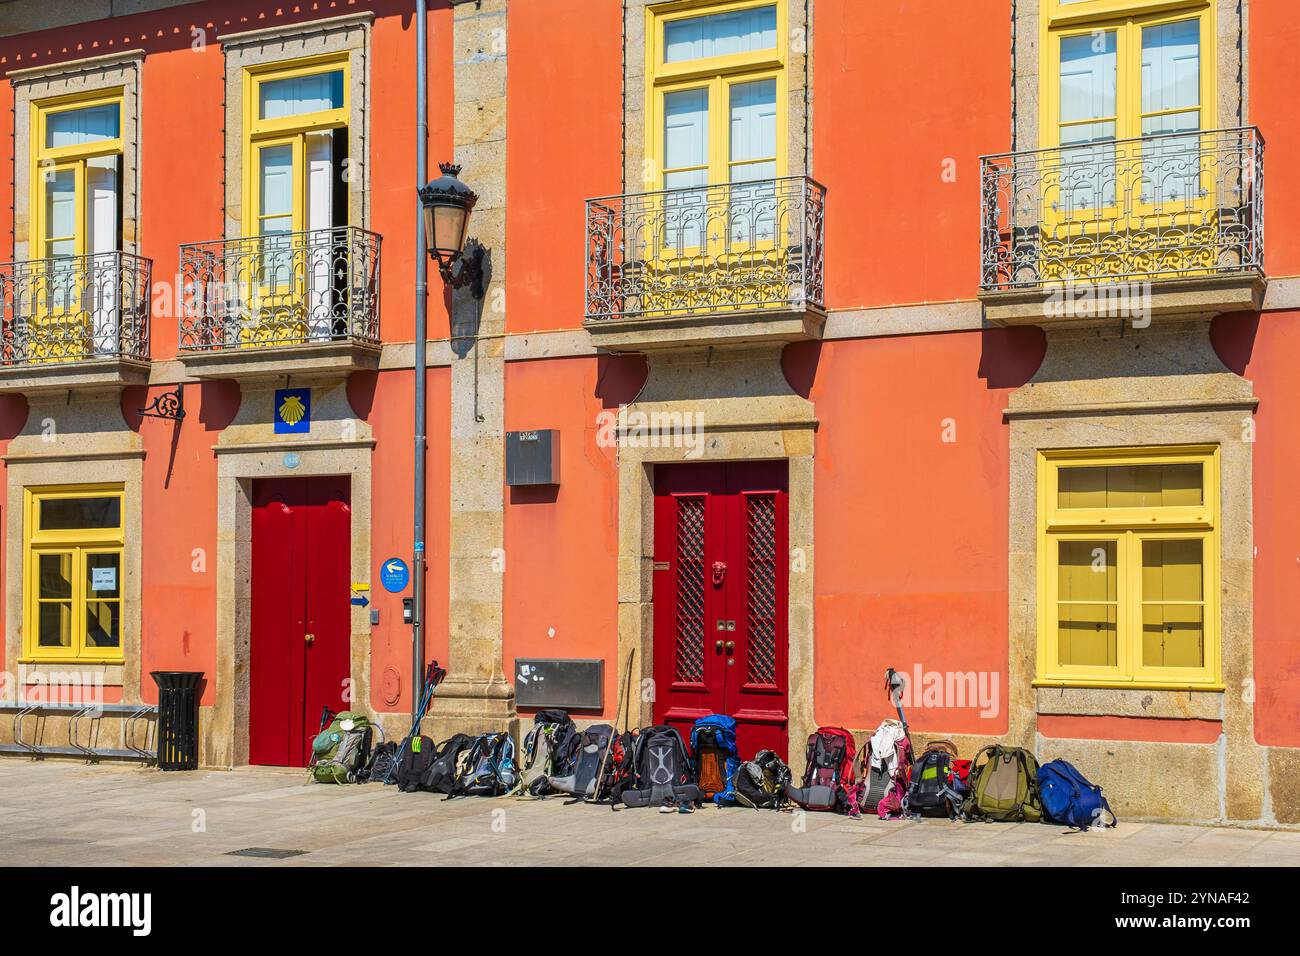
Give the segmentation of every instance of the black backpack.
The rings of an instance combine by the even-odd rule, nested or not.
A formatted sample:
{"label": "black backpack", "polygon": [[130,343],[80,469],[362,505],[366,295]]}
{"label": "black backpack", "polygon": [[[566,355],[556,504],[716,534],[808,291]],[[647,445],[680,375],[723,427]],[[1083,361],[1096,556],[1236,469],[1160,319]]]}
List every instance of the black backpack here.
{"label": "black backpack", "polygon": [[790,803],[785,789],[792,779],[792,771],[773,750],[761,750],[753,760],[742,762],[735,774],[733,786],[737,803],[756,809],[782,809]]}
{"label": "black backpack", "polygon": [[698,803],[703,800],[703,795],[695,780],[694,768],[686,745],[678,729],[665,725],[656,725],[642,730],[636,735],[633,753],[631,778],[614,796],[630,807],[661,806],[665,804]]}
{"label": "black backpack", "polygon": [[595,797],[599,788],[597,778],[616,733],[613,727],[607,724],[595,724],[585,729],[577,736],[567,774],[550,777],[549,784],[551,789],[579,797]]}
{"label": "black backpack", "polygon": [[481,735],[474,739],[463,760],[458,760],[458,772],[453,789],[448,798],[463,795],[497,797],[512,791],[518,779],[515,764],[515,744],[512,736],[505,732],[494,732]]}
{"label": "black backpack", "polygon": [[964,793],[959,792],[960,782],[954,778],[951,755],[942,749],[929,750],[914,764],[906,798],[906,810],[912,816],[945,816],[955,820],[959,814],[964,798]]}
{"label": "black backpack", "polygon": [[380,744],[374,748],[369,763],[358,777],[358,782],[376,782],[382,784],[390,782],[388,778],[394,766],[398,744],[394,741],[389,741]]}
{"label": "black backpack", "polygon": [[846,806],[850,799],[849,792],[855,783],[853,763],[855,750],[852,736],[842,728],[823,725],[808,738],[806,753],[806,767],[801,787],[795,787],[793,781],[786,787],[787,796],[802,808],[810,810],[834,811]]}
{"label": "black backpack", "polygon": [[402,753],[394,774],[394,781],[402,792],[411,792],[421,789],[421,780],[436,756],[436,744],[430,737],[422,735],[411,738],[407,747]]}
{"label": "black backpack", "polygon": [[437,747],[435,756],[429,763],[424,774],[419,783],[419,789],[431,792],[451,794],[455,786],[459,760],[462,754],[474,744],[474,738],[464,734],[456,734]]}

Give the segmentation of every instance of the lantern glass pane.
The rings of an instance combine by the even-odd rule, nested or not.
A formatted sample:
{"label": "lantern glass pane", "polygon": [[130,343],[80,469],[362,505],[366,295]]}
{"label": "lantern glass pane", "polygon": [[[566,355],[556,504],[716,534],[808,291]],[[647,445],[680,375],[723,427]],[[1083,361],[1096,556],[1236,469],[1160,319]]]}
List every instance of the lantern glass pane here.
{"label": "lantern glass pane", "polygon": [[431,233],[435,249],[447,254],[454,254],[462,251],[464,242],[468,213],[463,207],[443,205],[433,207]]}

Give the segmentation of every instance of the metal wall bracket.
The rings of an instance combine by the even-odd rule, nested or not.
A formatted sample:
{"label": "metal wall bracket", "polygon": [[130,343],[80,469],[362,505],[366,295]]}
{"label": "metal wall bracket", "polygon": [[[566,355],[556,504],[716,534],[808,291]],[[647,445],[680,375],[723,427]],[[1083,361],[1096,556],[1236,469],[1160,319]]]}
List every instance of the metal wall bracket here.
{"label": "metal wall bracket", "polygon": [[137,411],[141,417],[151,417],[179,422],[184,420],[185,414],[183,396],[183,383],[177,385],[174,392],[166,392],[156,396],[148,406]]}
{"label": "metal wall bracket", "polygon": [[485,293],[485,248],[474,240],[470,240],[465,251],[454,263],[438,264],[440,274],[445,284],[454,289],[469,287],[474,300],[483,300]]}

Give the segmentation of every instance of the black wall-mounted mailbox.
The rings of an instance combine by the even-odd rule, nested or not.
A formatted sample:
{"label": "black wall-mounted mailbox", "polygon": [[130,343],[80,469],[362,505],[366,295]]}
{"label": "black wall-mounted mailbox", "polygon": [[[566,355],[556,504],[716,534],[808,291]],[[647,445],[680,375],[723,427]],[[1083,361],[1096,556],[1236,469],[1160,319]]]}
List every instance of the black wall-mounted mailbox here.
{"label": "black wall-mounted mailbox", "polygon": [[559,431],[555,429],[526,430],[506,432],[506,482],[508,486],[537,486],[556,485],[560,483]]}
{"label": "black wall-mounted mailbox", "polygon": [[603,708],[604,659],[516,659],[514,677],[516,705],[523,707],[556,707],[578,710],[599,710]]}

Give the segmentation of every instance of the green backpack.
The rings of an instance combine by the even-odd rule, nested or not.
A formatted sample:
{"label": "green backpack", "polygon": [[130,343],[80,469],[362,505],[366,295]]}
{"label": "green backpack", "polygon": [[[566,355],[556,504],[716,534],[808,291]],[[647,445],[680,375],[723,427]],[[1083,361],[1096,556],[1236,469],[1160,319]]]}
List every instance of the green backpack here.
{"label": "green backpack", "polygon": [[337,714],[327,728],[317,735],[312,744],[313,754],[310,767],[311,775],[316,782],[339,784],[357,782],[358,774],[368,765],[373,729],[369,719],[363,714],[345,711]]}
{"label": "green backpack", "polygon": [[981,749],[972,762],[969,778],[970,789],[963,806],[963,814],[970,819],[982,819],[988,821],[1014,821],[1037,822],[1043,817],[1037,782],[1038,763],[1033,754],[1024,749],[992,745]]}

